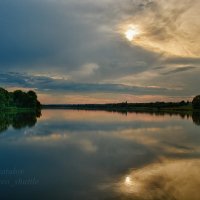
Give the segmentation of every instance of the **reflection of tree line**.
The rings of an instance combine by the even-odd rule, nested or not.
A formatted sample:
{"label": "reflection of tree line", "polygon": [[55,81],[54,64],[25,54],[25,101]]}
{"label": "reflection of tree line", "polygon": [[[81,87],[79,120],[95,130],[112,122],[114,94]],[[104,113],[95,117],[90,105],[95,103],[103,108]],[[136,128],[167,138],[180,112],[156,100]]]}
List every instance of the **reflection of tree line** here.
{"label": "reflection of tree line", "polygon": [[[19,129],[27,127],[33,127],[37,122],[37,118],[41,116],[41,111],[39,110],[36,112],[18,113],[14,114],[6,113],[1,113],[0,118],[0,132],[6,131],[11,125],[14,129]],[[134,111],[130,112],[124,111],[106,111],[109,112],[113,112],[120,113],[124,115],[127,115],[128,113],[149,114],[153,116],[179,116],[183,119],[187,119],[191,118],[195,124],[200,126],[200,112],[186,113],[176,113],[164,112],[160,112]]]}
{"label": "reflection of tree line", "polygon": [[173,116],[178,116],[182,118],[183,119],[187,119],[191,118],[194,123],[194,124],[199,125],[200,125],[200,112],[193,112],[189,113],[179,112],[171,113],[173,112],[153,112],[155,113],[151,113],[151,114],[159,116],[160,115],[166,116],[164,115]]}
{"label": "reflection of tree line", "polygon": [[199,125],[200,125],[200,112],[193,112],[189,113],[179,112],[175,113],[161,112],[155,112],[151,114],[157,115],[161,115],[165,116],[163,115],[174,116],[179,116],[183,119],[187,119],[191,118],[194,123],[194,124]]}
{"label": "reflection of tree line", "polygon": [[15,129],[20,129],[26,127],[32,127],[36,124],[37,120],[38,119],[36,118],[41,116],[41,112],[39,109],[37,112],[15,113],[16,114],[6,113],[1,113],[0,118],[0,132],[6,131],[9,127],[10,126],[11,126]]}
{"label": "reflection of tree line", "polygon": [[182,118],[183,119],[189,119],[191,118],[193,120],[194,124],[199,125],[200,127],[200,112],[193,112],[189,113],[185,112],[187,113],[181,112],[175,112],[159,111],[133,111],[113,110],[114,111],[110,110],[105,110],[108,112],[119,113],[123,115],[128,115],[128,113],[145,114],[149,114],[153,116],[178,116]]}
{"label": "reflection of tree line", "polygon": [[107,104],[67,104],[59,105],[55,104],[49,105],[42,105],[43,109],[63,109],[82,110],[103,111],[120,113],[126,115],[131,112],[136,113],[148,113],[154,115],[178,115],[182,118],[188,118],[192,117],[193,122],[197,125],[200,125],[200,95],[197,96],[192,99],[192,102],[187,101],[187,102],[183,101],[179,102],[163,102],[141,103],[127,103],[127,102]]}
{"label": "reflection of tree line", "polygon": [[192,115],[192,119],[195,124],[200,126],[200,112],[194,112]]}
{"label": "reflection of tree line", "polygon": [[167,116],[178,116],[182,118],[183,119],[187,119],[191,118],[194,123],[194,124],[199,125],[200,125],[200,112],[184,113],[180,112],[179,114],[178,112],[176,113],[160,112],[159,112],[150,113],[153,115],[160,116],[162,115],[163,116],[169,115]]}

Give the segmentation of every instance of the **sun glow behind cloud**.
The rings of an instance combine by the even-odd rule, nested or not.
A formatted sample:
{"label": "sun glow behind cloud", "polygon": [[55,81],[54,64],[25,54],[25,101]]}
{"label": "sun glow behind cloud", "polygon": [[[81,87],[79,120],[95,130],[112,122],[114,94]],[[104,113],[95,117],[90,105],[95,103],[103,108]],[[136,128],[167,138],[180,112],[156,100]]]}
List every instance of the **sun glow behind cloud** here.
{"label": "sun glow behind cloud", "polygon": [[[139,46],[143,48],[153,52],[160,53],[168,57],[173,56],[187,57],[196,58],[200,56],[200,49],[199,45],[200,39],[199,33],[200,29],[198,18],[194,16],[198,16],[198,8],[200,8],[200,2],[196,1],[191,6],[191,1],[184,0],[184,2],[176,2],[175,0],[171,0],[168,2],[161,0],[155,0],[150,3],[143,5],[142,9],[132,16],[130,16],[126,22],[122,21],[119,27],[123,27],[121,30],[121,34],[125,34],[126,39],[134,45]],[[133,25],[137,21],[137,26]],[[174,4],[178,5],[174,8]]]}
{"label": "sun glow behind cloud", "polygon": [[124,33],[127,40],[132,41],[140,34],[139,30],[136,26],[130,25],[126,31],[124,32],[126,33]]}

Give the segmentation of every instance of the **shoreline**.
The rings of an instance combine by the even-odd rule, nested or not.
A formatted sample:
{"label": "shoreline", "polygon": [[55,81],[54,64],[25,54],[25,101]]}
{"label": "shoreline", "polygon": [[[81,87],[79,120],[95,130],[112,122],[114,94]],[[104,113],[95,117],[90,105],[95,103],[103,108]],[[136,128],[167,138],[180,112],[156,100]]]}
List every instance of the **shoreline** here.
{"label": "shoreline", "polygon": [[144,104],[86,104],[60,105],[62,104],[58,105],[54,104],[55,105],[42,105],[42,109],[52,109],[75,110],[81,110],[96,111],[100,111],[119,112],[127,113],[136,112],[159,113],[180,114],[188,114],[190,115],[194,113],[195,112],[200,113],[200,109],[194,109],[191,104],[186,105],[182,106],[174,105],[173,107],[165,106],[156,106],[151,104],[153,103],[148,103],[147,106],[144,106]]}
{"label": "shoreline", "polygon": [[12,114],[25,113],[36,113],[34,114],[38,113],[39,110],[41,110],[41,109],[37,110],[39,109],[30,108],[23,108],[11,107],[8,107],[4,108],[0,108],[0,113]]}

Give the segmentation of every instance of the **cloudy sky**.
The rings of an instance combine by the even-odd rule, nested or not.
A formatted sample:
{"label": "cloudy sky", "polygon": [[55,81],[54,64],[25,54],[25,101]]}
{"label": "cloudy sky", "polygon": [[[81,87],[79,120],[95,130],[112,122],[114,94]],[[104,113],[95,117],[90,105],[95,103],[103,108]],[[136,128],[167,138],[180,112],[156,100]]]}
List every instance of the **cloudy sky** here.
{"label": "cloudy sky", "polygon": [[158,101],[163,100],[176,101],[182,99],[187,100],[200,93],[199,89],[200,61],[200,0],[103,0],[99,1],[95,0],[0,0],[0,86],[12,90],[19,88],[25,90],[33,89],[37,92],[42,103],[92,103],[119,102],[123,101],[136,102]]}

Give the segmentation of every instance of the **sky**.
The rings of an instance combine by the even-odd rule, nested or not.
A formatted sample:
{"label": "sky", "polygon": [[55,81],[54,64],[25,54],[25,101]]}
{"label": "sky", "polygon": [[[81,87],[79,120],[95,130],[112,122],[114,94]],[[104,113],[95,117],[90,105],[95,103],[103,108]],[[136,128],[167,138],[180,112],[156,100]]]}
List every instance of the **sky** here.
{"label": "sky", "polygon": [[16,89],[29,90],[35,90],[41,102],[46,104],[51,103],[103,103],[128,101],[129,102],[172,101],[189,100],[200,93],[199,89],[200,61],[200,0],[103,0],[99,1],[94,0],[0,0],[0,86],[12,91]]}

